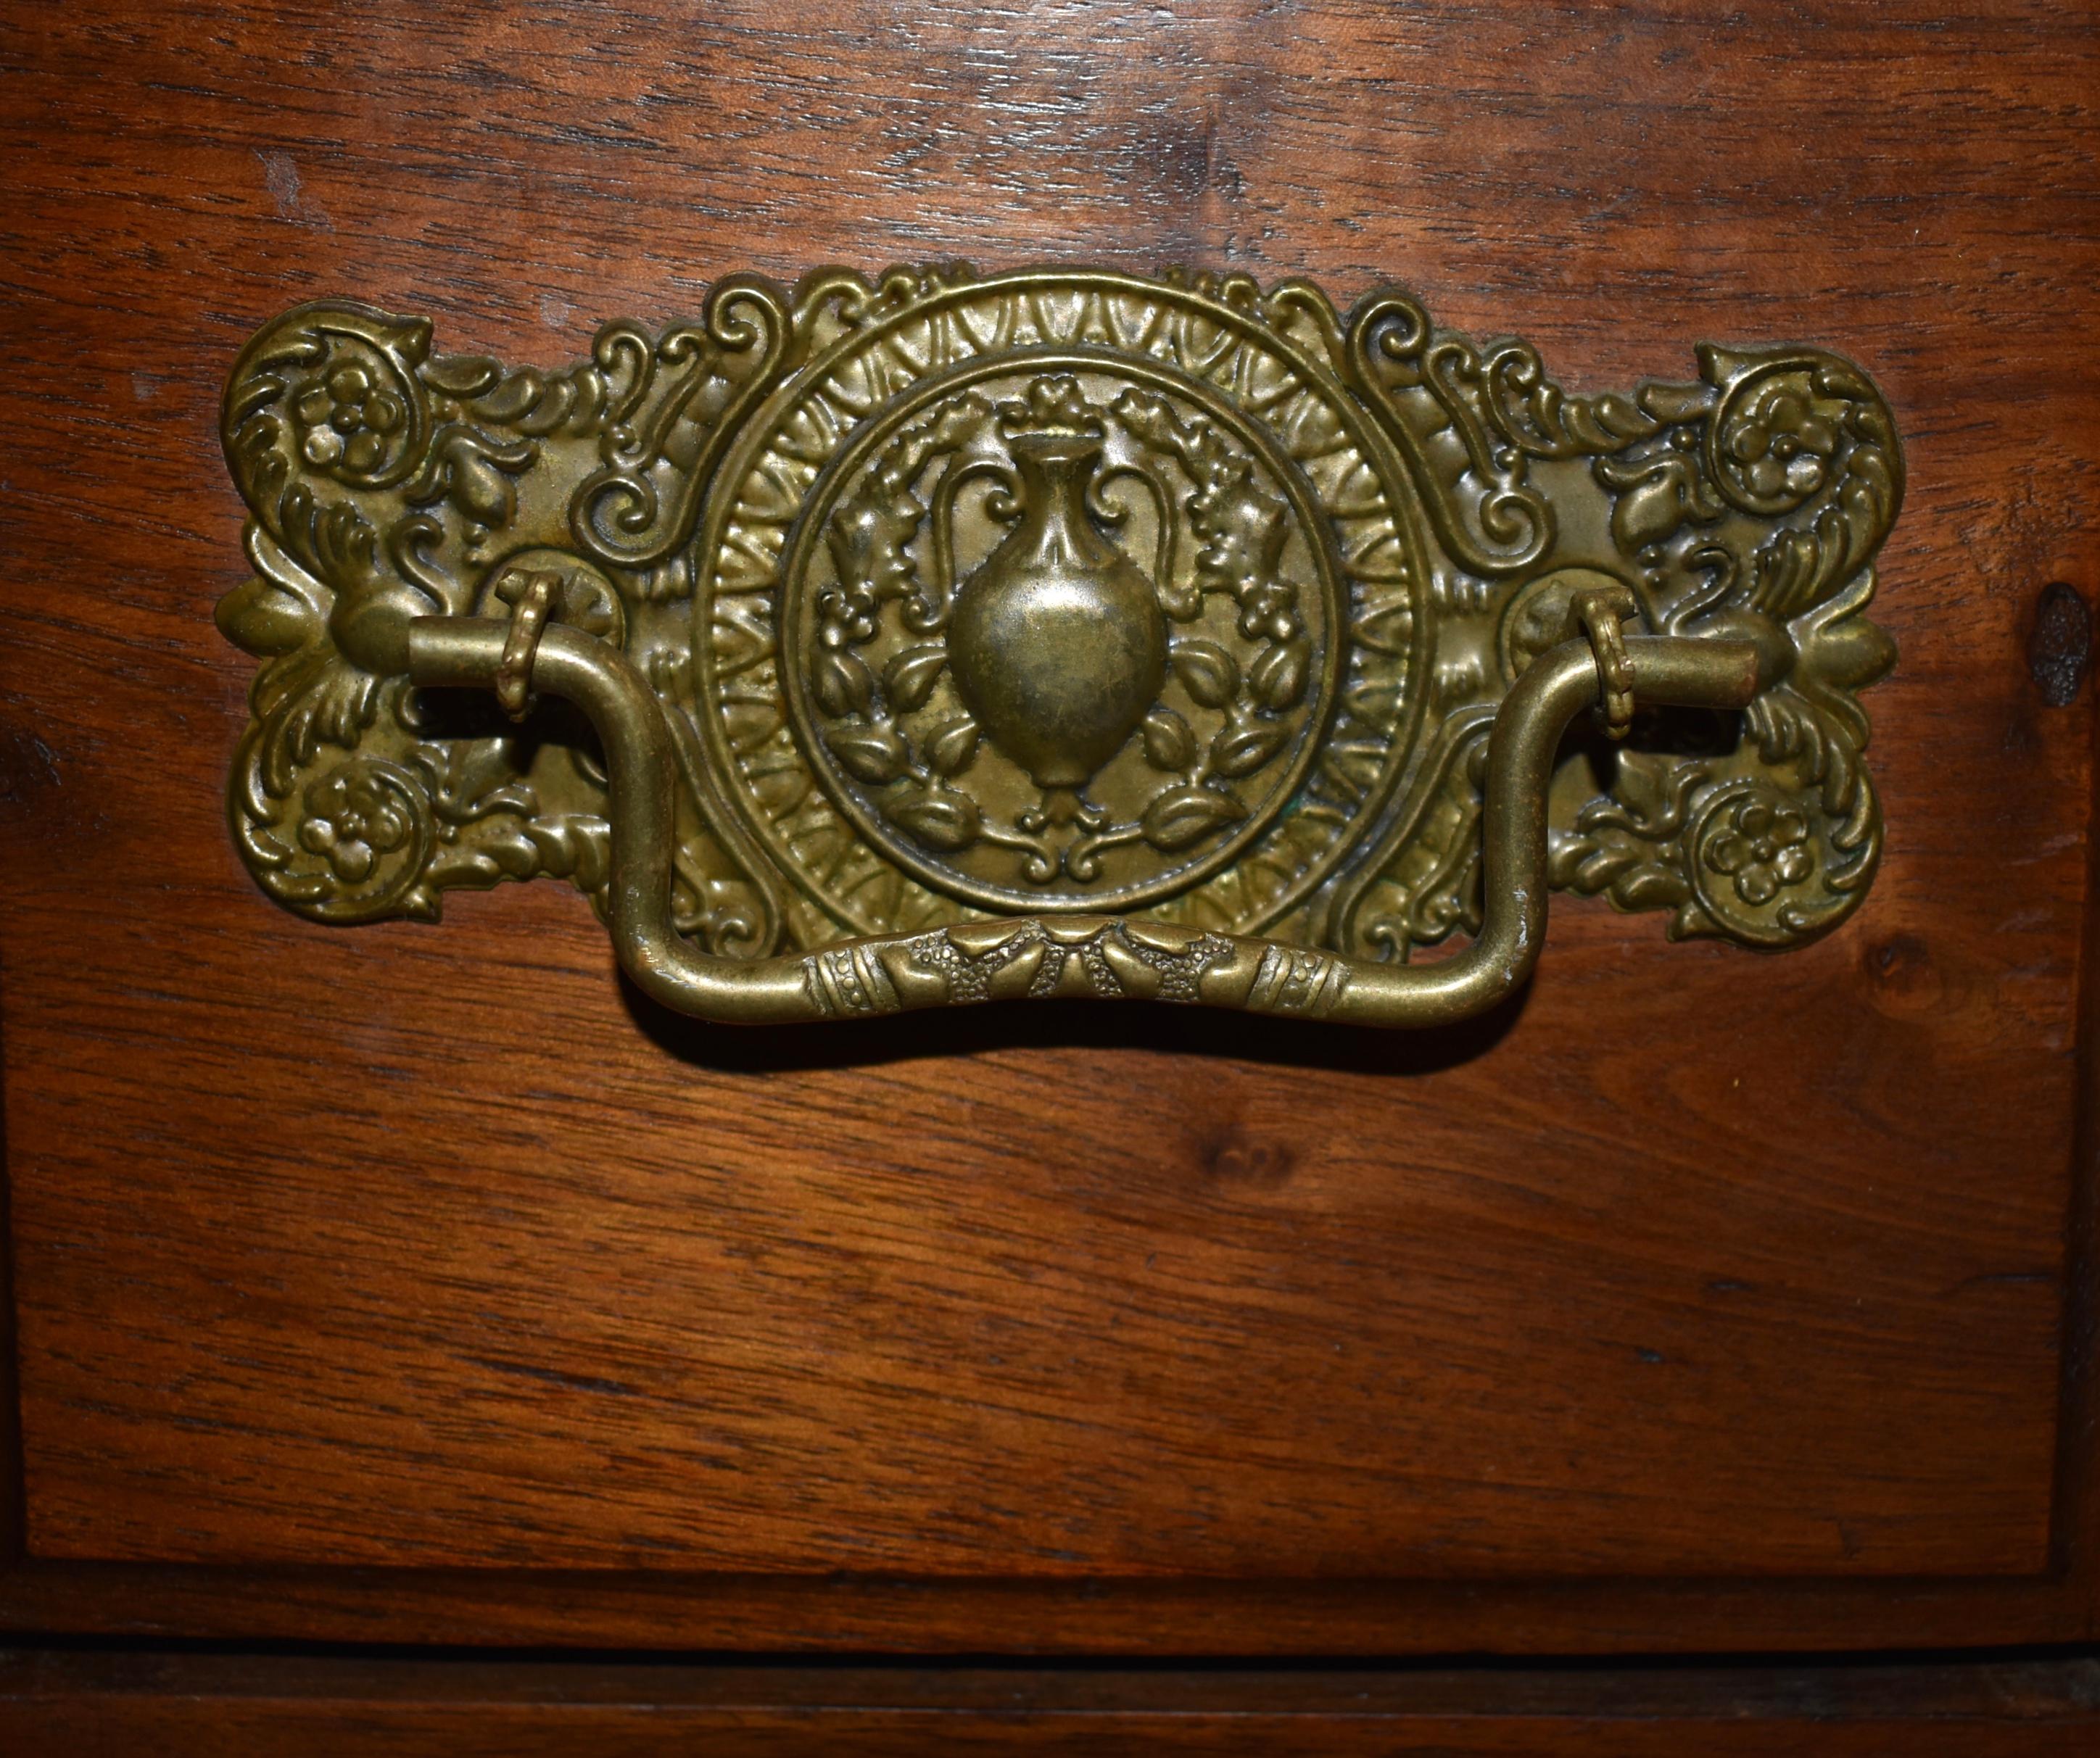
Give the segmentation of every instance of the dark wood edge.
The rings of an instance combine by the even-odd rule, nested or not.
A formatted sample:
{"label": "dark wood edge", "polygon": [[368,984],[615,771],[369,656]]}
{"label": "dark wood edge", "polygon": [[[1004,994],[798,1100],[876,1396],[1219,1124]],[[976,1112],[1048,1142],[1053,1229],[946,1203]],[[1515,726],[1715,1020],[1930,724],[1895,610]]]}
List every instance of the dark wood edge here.
{"label": "dark wood edge", "polygon": [[2085,1584],[2070,1579],[1471,1581],[1262,1580],[1073,1581],[681,1575],[652,1573],[223,1568],[31,1562],[0,1579],[0,1632],[126,1637],[761,1653],[1245,1658],[1841,1652],[2056,1645],[2088,1640],[2093,1623]]}
{"label": "dark wood edge", "polygon": [[2002,1660],[1686,1667],[1193,1668],[718,1664],[19,1650],[0,1651],[0,1704],[135,1694],[190,1699],[325,1701],[333,1705],[596,1705],[715,1712],[788,1708],[845,1712],[925,1708],[1072,1717],[1123,1713],[1409,1717],[1466,1716],[1708,1721],[1810,1716],[1824,1722],[1890,1718],[2100,1725],[2100,1659],[2087,1654]]}
{"label": "dark wood edge", "polygon": [[3,960],[0,960],[0,1598],[4,1597],[9,1575],[27,1559],[26,1465],[22,1425],[14,1267],[15,1254],[11,1211],[12,1160],[9,1150],[7,1063],[8,994]]}
{"label": "dark wood edge", "polygon": [[2100,852],[2093,846],[2100,823],[2100,716],[2095,716],[2092,797],[2088,819],[2086,907],[2080,945],[2076,1107],[2070,1199],[2065,1237],[2066,1285],[2061,1328],[2062,1376],[2058,1416],[2058,1452],[2052,1504],[2051,1552],[2053,1569],[2078,1593],[2085,1610],[2086,1640],[2100,1628],[2100,1546],[2095,1544],[2096,1515],[2100,1515]]}

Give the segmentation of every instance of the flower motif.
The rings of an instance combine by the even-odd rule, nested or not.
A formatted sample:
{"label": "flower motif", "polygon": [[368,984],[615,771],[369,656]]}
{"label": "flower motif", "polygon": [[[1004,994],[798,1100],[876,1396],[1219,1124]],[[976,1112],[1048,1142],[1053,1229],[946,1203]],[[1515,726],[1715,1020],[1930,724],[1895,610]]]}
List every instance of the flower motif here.
{"label": "flower motif", "polygon": [[386,437],[399,430],[408,414],[400,397],[377,382],[364,366],[346,363],[338,367],[299,396],[294,411],[304,430],[301,451],[311,464],[324,466],[338,464],[353,472],[368,472],[379,463],[386,447]]}
{"label": "flower motif", "polygon": [[372,875],[380,857],[401,848],[409,839],[412,826],[408,812],[379,775],[344,769],[310,786],[304,798],[307,813],[298,831],[298,840],[309,852],[325,857],[336,877],[349,884],[360,884]]}
{"label": "flower motif", "polygon": [[1791,374],[1770,381],[1754,391],[1724,438],[1726,457],[1740,483],[1759,505],[1774,509],[1800,504],[1824,485],[1838,448],[1838,432],[1834,424],[1815,412],[1806,375]]}
{"label": "flower motif", "polygon": [[1754,796],[1736,802],[1725,814],[1718,833],[1706,844],[1705,860],[1713,870],[1732,879],[1736,895],[1745,903],[1756,908],[1769,903],[1782,888],[1802,883],[1813,870],[1813,857],[1808,846],[1807,816],[1793,806],[1775,807]]}

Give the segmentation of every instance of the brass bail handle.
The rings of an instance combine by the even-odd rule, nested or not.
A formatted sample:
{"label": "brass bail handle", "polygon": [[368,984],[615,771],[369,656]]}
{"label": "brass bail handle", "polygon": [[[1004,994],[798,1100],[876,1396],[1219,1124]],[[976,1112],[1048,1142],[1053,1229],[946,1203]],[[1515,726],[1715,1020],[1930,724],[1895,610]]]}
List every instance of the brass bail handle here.
{"label": "brass bail handle", "polygon": [[1388,1028],[1454,1023],[1490,1007],[1522,984],[1537,963],[1546,919],[1546,792],[1567,725],[1587,707],[1600,707],[1609,728],[1623,729],[1636,704],[1736,709],[1748,705],[1758,686],[1757,648],[1742,641],[1621,634],[1618,619],[1633,610],[1630,597],[1570,606],[1570,637],[1539,655],[1516,680],[1493,720],[1482,818],[1484,910],[1481,932],[1462,953],[1428,965],[1396,965],[1147,920],[1063,914],[988,919],[930,931],[843,941],[811,951],[742,960],[705,954],[673,927],[671,911],[675,751],[662,704],[633,664],[608,642],[538,616],[523,632],[510,619],[425,616],[409,625],[408,670],[417,685],[501,688],[508,704],[520,700],[520,685],[571,701],[595,725],[607,756],[612,819],[610,914],[618,958],[633,982],[662,1004],[704,1020],[726,1023],[780,1023],[872,1015],[1017,996],[1123,994]]}

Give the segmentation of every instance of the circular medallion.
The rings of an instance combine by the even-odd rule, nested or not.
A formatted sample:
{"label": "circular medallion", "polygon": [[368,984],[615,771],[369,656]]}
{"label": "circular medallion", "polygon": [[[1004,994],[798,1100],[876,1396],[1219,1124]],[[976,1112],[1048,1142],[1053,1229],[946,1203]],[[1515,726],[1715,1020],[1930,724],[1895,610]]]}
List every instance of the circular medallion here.
{"label": "circular medallion", "polygon": [[1340,600],[1339,564],[1308,487],[1288,460],[1214,391],[1141,363],[1035,350],[933,374],[865,427],[816,485],[783,565],[782,681],[818,776],[862,835],[927,885],[990,910],[1129,909],[1179,892],[1229,861],[1268,826],[1300,780],[1330,703]]}
{"label": "circular medallion", "polygon": [[914,927],[977,912],[1154,910],[1208,928],[1252,932],[1305,897],[1390,792],[1413,737],[1421,654],[1419,544],[1381,447],[1339,387],[1258,316],[1193,289],[1093,275],[1025,276],[944,288],[849,333],[774,394],[726,462],[696,551],[698,699],[715,705],[702,730],[723,788],[823,919],[801,924],[805,938]]}

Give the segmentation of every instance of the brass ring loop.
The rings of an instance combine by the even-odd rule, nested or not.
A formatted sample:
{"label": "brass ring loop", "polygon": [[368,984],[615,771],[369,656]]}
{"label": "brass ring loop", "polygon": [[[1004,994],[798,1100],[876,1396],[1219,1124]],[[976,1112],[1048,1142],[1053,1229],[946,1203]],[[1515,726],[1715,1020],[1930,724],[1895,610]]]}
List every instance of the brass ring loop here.
{"label": "brass ring loop", "polygon": [[1585,591],[1576,594],[1572,608],[1595,653],[1599,678],[1600,709],[1607,736],[1614,741],[1622,740],[1630,730],[1635,708],[1635,668],[1628,654],[1621,624],[1623,619],[1636,610],[1629,592]]}
{"label": "brass ring loop", "polygon": [[502,711],[514,721],[524,720],[532,705],[530,683],[534,658],[553,607],[554,590],[558,583],[554,575],[543,574],[532,576],[518,600],[494,680],[494,691]]}

